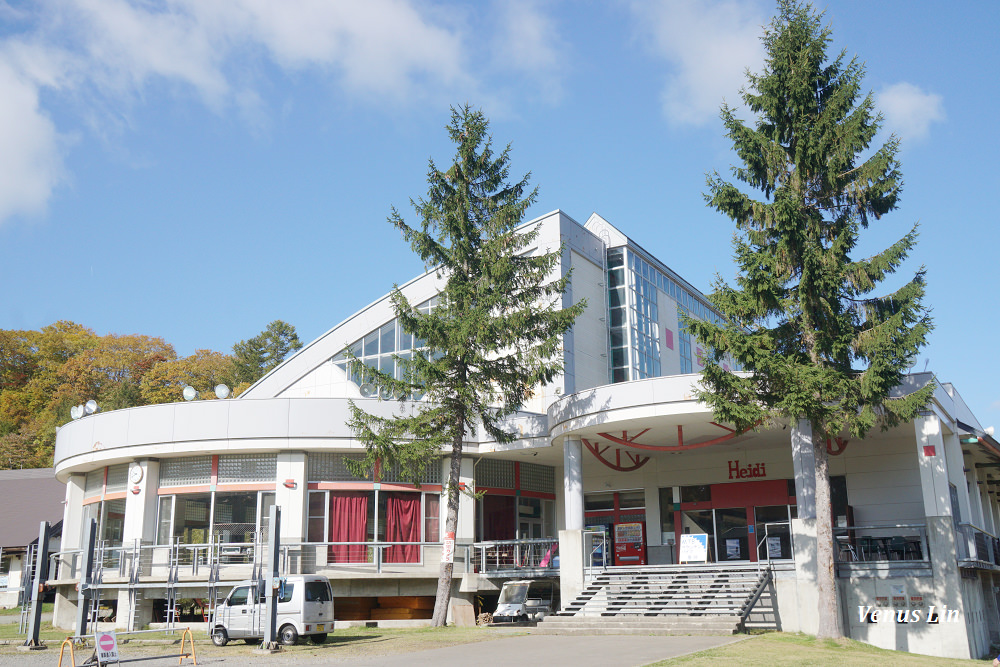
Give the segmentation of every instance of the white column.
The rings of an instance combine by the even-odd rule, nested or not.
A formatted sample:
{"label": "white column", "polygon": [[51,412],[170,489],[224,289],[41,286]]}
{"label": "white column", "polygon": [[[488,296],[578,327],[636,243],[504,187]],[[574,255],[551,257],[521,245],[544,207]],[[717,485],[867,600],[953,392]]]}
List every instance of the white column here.
{"label": "white column", "polygon": [[83,505],[83,501],[86,475],[82,474],[71,474],[67,481],[64,505],[63,534],[61,540],[61,550],[79,549],[81,545]]}
{"label": "white column", "polygon": [[798,518],[803,519],[816,519],[815,494],[815,454],[813,449],[811,424],[804,420],[799,420],[791,429],[791,444],[796,495]]}
{"label": "white column", "polygon": [[564,460],[564,488],[565,526],[566,530],[582,530],[584,526],[584,505],[582,459],[582,441],[578,438],[572,438],[566,437],[563,444]]}
{"label": "white column", "polygon": [[[458,523],[456,531],[456,542],[470,543],[475,541],[475,500],[466,493],[459,493],[459,504]],[[464,456],[461,462],[460,479],[460,485],[466,489],[474,489],[474,459]],[[441,510],[446,513],[446,500],[442,497]],[[441,521],[442,531],[444,524],[443,517]]]}
{"label": "white column", "polygon": [[276,467],[275,504],[281,507],[280,536],[281,543],[305,542],[306,532],[308,482],[307,477],[307,457],[304,451],[284,451],[278,453]]}
{"label": "white column", "polygon": [[966,474],[964,471],[965,463],[958,435],[954,433],[945,433],[942,437],[949,483],[956,486],[959,508],[951,508],[958,513],[962,522],[970,522],[974,523],[972,506]]}
{"label": "white column", "polygon": [[936,414],[928,413],[917,418],[914,422],[918,462],[919,467],[925,516],[929,517],[952,516],[945,446],[940,419]]}
{"label": "white column", "polygon": [[158,506],[159,461],[152,459],[141,459],[129,464],[126,499],[125,517],[123,529],[123,544],[127,549],[137,540],[147,543],[154,543],[156,536],[156,522]]}

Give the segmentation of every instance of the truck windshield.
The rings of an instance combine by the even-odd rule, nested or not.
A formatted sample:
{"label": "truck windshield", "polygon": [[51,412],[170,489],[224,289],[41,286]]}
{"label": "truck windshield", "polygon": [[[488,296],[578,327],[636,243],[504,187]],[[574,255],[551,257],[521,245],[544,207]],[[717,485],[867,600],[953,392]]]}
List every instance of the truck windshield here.
{"label": "truck windshield", "polygon": [[503,586],[499,599],[498,604],[522,604],[527,597],[529,587],[529,583],[525,582],[521,583],[508,583]]}

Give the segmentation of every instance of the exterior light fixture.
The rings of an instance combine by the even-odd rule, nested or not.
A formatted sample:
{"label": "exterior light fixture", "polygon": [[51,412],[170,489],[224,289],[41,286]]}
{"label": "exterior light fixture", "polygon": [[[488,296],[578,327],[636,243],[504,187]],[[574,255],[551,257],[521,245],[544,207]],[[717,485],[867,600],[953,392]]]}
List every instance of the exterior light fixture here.
{"label": "exterior light fixture", "polygon": [[99,406],[95,400],[91,399],[83,406],[85,414],[90,415],[95,413],[99,411]]}
{"label": "exterior light fixture", "polygon": [[293,489],[295,489],[297,485],[294,479],[286,479],[283,484],[286,488]]}
{"label": "exterior light fixture", "polygon": [[198,391],[193,387],[188,385],[183,388],[183,396],[184,400],[189,401],[193,400],[198,396]]}
{"label": "exterior light fixture", "polygon": [[220,384],[215,387],[215,393],[218,399],[225,399],[229,397],[231,392],[230,388],[224,384]]}

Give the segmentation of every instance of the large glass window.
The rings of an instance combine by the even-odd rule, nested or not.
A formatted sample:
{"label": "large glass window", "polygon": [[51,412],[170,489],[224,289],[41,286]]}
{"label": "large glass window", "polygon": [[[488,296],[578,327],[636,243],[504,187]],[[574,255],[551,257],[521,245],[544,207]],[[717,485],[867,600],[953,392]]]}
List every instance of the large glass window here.
{"label": "large glass window", "polygon": [[[404,332],[396,320],[394,319],[347,346],[351,353],[366,365],[403,380],[404,367],[393,359],[394,354],[402,358],[409,358],[412,350],[425,347],[424,341],[414,339],[412,335]],[[339,352],[332,360],[338,367],[346,373],[355,384],[362,385],[361,378],[356,374],[349,371],[347,357]],[[418,312],[428,313],[438,304],[438,296],[415,306]]]}
{"label": "large glass window", "polygon": [[439,523],[440,494],[403,491],[312,491],[309,496],[308,537],[309,542],[329,542],[328,562],[356,563],[369,562],[374,556],[365,542],[389,542],[393,544],[383,551],[384,562],[413,563],[420,561],[420,542],[440,542]]}

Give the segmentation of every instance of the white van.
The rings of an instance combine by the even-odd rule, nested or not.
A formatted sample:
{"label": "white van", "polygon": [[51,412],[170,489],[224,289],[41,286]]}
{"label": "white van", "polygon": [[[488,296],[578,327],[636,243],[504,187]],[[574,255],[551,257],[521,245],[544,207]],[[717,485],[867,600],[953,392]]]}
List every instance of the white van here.
{"label": "white van", "polygon": [[[277,599],[277,637],[284,645],[295,645],[300,636],[308,636],[313,643],[320,644],[325,641],[334,624],[334,607],[331,587],[327,577],[316,575],[301,575],[283,577],[275,594]],[[265,635],[266,613],[265,583],[248,580],[237,583],[224,601],[217,605],[212,624],[212,641],[217,646],[224,646],[232,639],[243,639],[247,644],[259,643]]]}

